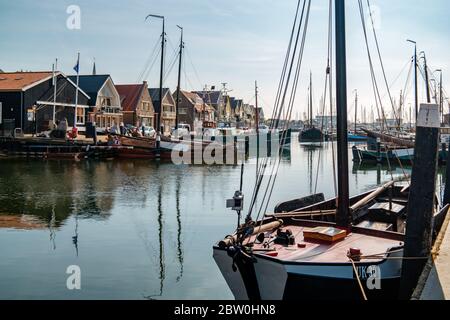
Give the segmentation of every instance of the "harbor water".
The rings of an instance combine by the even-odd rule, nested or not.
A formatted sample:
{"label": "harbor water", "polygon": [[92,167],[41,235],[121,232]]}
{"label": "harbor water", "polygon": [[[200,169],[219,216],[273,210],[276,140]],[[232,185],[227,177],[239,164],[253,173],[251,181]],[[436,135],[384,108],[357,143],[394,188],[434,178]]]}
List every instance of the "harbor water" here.
{"label": "harbor water", "polygon": [[[153,162],[146,160],[79,161],[52,161],[17,159],[1,159],[0,165],[0,299],[234,299],[212,257],[212,245],[235,229],[237,220],[236,214],[225,207],[225,201],[239,188],[240,166],[192,166]],[[323,192],[327,198],[334,197],[332,144],[328,143],[319,148],[299,144],[295,135],[290,151],[283,154],[269,210],[279,202],[309,195],[316,192]],[[354,195],[372,189],[393,177],[399,179],[411,172],[410,168],[352,164],[350,151],[350,193]],[[249,204],[256,173],[255,158],[245,164],[244,183],[245,205]],[[79,266],[81,273],[81,290],[68,290],[67,283],[69,266]]]}

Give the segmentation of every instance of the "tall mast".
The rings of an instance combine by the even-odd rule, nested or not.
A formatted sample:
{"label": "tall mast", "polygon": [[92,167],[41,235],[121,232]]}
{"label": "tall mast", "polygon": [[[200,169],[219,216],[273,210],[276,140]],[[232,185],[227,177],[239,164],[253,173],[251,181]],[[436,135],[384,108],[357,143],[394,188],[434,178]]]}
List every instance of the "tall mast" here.
{"label": "tall mast", "polygon": [[429,77],[427,61],[425,52],[422,52],[424,61],[425,78],[426,86],[426,91],[427,99],[427,103],[431,103],[431,98]]}
{"label": "tall mast", "polygon": [[336,97],[337,119],[338,151],[338,207],[336,221],[338,226],[346,228],[350,227],[349,192],[348,159],[348,147],[347,124],[347,97],[346,52],[345,11],[345,0],[335,0],[335,10],[336,20],[335,24],[336,42]]}
{"label": "tall mast", "polygon": [[57,76],[56,76],[58,65],[57,67],[58,61],[57,57],[53,66],[53,75],[54,87],[53,106],[53,115],[52,120],[53,118],[53,124],[55,124],[56,120],[56,104],[57,86]]}
{"label": "tall mast", "polygon": [[415,73],[414,71],[415,77],[415,119],[417,124],[418,112],[419,105],[418,98],[418,70],[417,51],[417,44],[415,41],[411,40],[406,40],[409,42],[413,43],[415,48],[414,51],[414,59],[413,57],[414,63],[414,67]]}
{"label": "tall mast", "polygon": [[[258,100],[258,90],[257,81],[255,81],[255,114],[256,128],[256,132],[258,136],[259,134],[259,117]],[[258,144],[259,142],[259,136],[258,138]]]}
{"label": "tall mast", "polygon": [[162,30],[161,53],[160,74],[160,85],[159,89],[160,107],[160,111],[158,117],[158,133],[159,131],[161,136],[161,121],[163,109],[163,83],[164,63],[164,58],[165,38],[165,20],[163,17]]}
{"label": "tall mast", "polygon": [[356,136],[357,128],[357,122],[358,106],[358,92],[356,88],[355,91],[355,115],[354,132]]}
{"label": "tall mast", "polygon": [[400,93],[399,104],[399,111],[398,126],[400,130],[402,124],[403,110],[403,92],[401,89]]}
{"label": "tall mast", "polygon": [[[442,69],[438,69],[433,72],[440,72],[439,91],[439,107],[441,118],[441,124],[444,124],[444,120],[443,98],[443,90],[442,86],[443,84],[443,80]],[[437,102],[437,97],[436,99]],[[437,96],[437,92],[436,95]]]}
{"label": "tall mast", "polygon": [[[182,61],[182,55],[184,43],[183,42],[183,28],[178,25],[177,26],[181,31],[181,36],[179,52],[179,57],[178,76],[178,80],[176,98],[176,113],[175,128],[177,131],[178,127],[178,112],[179,108],[180,90],[181,75]],[[194,125],[195,118],[194,116],[192,124],[193,123]],[[194,109],[194,113],[195,115],[195,111]],[[193,129],[192,127],[191,130]]]}
{"label": "tall mast", "polygon": [[312,104],[313,106],[312,91],[312,72],[310,72],[310,84],[309,89],[310,93],[309,98],[309,111],[310,127],[313,127],[313,113],[312,108],[313,110]]}
{"label": "tall mast", "polygon": [[258,180],[259,168],[259,148],[260,144],[259,127],[259,119],[258,100],[258,90],[257,81],[255,81],[255,99],[256,123],[257,147],[256,154],[257,152],[256,163],[256,177]]}
{"label": "tall mast", "polygon": [[161,115],[163,111],[163,81],[164,63],[164,59],[165,37],[165,20],[164,16],[150,14],[146,17],[146,21],[149,17],[157,18],[162,20],[162,24],[161,45],[161,53],[160,76],[160,85],[159,90],[160,108],[159,113],[157,118],[156,127],[157,134],[156,145],[157,149],[159,150],[160,145],[161,131]]}
{"label": "tall mast", "polygon": [[443,79],[442,70],[440,70],[440,107],[442,119],[442,123],[446,122],[445,121],[444,116],[444,110],[443,106],[444,102],[443,97]]}
{"label": "tall mast", "polygon": [[78,51],[77,60],[77,65],[76,88],[75,102],[74,117],[74,123],[73,128],[76,128],[78,108],[78,103],[79,85],[79,80],[80,58],[80,54]]}

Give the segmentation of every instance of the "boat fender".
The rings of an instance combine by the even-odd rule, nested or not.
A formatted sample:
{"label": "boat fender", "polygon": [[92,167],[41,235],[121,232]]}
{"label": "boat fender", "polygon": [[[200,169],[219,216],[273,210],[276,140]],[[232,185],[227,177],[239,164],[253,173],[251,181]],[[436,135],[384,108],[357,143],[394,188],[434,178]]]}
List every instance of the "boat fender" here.
{"label": "boat fender", "polygon": [[288,229],[285,231],[278,229],[277,232],[277,236],[275,239],[274,243],[280,245],[288,246],[293,245],[295,245],[295,237],[290,229]]}

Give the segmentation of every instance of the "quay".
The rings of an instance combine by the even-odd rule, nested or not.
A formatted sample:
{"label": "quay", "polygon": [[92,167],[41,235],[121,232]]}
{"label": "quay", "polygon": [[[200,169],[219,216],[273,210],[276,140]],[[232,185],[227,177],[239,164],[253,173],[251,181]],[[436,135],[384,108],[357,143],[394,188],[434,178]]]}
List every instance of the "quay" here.
{"label": "quay", "polygon": [[450,271],[448,267],[450,264],[450,216],[448,213],[442,226],[432,251],[431,256],[424,269],[412,298],[414,300],[446,300],[450,299]]}

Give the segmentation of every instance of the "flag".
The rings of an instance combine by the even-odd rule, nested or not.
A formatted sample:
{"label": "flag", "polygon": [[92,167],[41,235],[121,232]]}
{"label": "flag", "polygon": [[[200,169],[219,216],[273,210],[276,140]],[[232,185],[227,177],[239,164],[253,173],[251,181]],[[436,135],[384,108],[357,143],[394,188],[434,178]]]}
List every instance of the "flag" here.
{"label": "flag", "polygon": [[73,69],[77,72],[78,75],[79,71],[79,60],[78,60],[76,65],[75,65]]}

